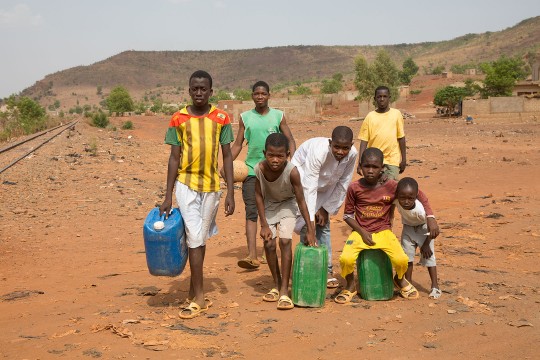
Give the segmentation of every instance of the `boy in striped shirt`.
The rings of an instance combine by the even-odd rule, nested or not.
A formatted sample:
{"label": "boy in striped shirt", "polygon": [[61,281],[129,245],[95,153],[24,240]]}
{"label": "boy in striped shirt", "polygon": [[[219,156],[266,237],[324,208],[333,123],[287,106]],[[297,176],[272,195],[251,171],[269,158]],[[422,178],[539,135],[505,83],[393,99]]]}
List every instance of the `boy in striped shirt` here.
{"label": "boy in striped shirt", "polygon": [[160,207],[160,215],[164,213],[168,214],[172,206],[172,193],[176,184],[176,198],[185,226],[191,274],[190,287],[186,306],[179,313],[180,318],[189,319],[195,317],[208,310],[212,302],[205,298],[203,290],[203,267],[206,245],[206,240],[218,232],[215,220],[221,194],[218,173],[218,160],[219,146],[221,146],[227,187],[227,194],[225,200],[225,217],[234,213],[233,172],[230,144],[234,140],[230,119],[227,113],[209,104],[209,99],[212,94],[212,78],[207,72],[200,70],[192,74],[189,81],[189,93],[193,103],[173,114],[164,142],[172,146],[168,164],[166,193],[164,202]]}

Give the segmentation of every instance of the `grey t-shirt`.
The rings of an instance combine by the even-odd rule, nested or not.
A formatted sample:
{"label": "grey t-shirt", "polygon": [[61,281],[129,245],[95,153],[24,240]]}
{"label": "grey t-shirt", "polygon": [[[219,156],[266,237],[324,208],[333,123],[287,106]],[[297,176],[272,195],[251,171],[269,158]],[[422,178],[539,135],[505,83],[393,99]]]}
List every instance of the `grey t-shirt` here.
{"label": "grey t-shirt", "polygon": [[268,224],[274,224],[279,223],[281,219],[290,217],[295,218],[298,211],[298,207],[293,187],[290,181],[290,173],[296,167],[290,162],[288,162],[282,174],[276,180],[271,182],[266,179],[260,169],[260,163],[254,167],[255,176],[256,176],[260,184],[265,206],[265,213]]}

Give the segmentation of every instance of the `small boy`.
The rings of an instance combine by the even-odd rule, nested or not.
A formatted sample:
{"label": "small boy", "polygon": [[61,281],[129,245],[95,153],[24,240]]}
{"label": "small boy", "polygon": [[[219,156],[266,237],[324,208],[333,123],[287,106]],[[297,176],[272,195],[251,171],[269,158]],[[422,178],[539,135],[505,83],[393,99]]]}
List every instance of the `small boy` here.
{"label": "small boy", "polygon": [[257,210],[255,198],[255,186],[256,180],[254,172],[254,167],[265,158],[263,153],[265,141],[268,135],[272,133],[283,133],[287,138],[289,142],[290,152],[292,157],[295,151],[296,146],[290,129],[286,121],[284,114],[281,110],[268,107],[268,103],[270,96],[270,89],[268,84],[263,81],[257,81],[252,88],[252,99],[255,105],[254,109],[244,112],[240,115],[238,133],[234,143],[231,148],[233,160],[235,160],[241,151],[244,140],[247,140],[247,155],[245,162],[248,168],[248,175],[242,185],[242,195],[245,206],[246,220],[246,233],[248,256],[238,261],[238,266],[245,269],[257,269],[260,265],[257,255],[256,246],[257,220]]}
{"label": "small boy", "polygon": [[229,117],[225,112],[210,105],[208,101],[213,92],[211,76],[206,71],[198,70],[192,74],[189,80],[189,93],[193,103],[173,114],[164,143],[172,145],[168,165],[165,200],[160,207],[160,215],[169,213],[172,206],[172,197],[173,189],[176,184],[176,198],[185,226],[191,275],[187,306],[180,311],[179,316],[184,319],[193,318],[208,310],[212,302],[205,298],[203,290],[203,267],[206,245],[206,240],[217,233],[216,216],[221,194],[218,172],[218,163],[219,143],[221,145],[227,188],[227,194],[225,200],[225,216],[231,215],[235,209],[232,160],[230,144],[234,139]]}
{"label": "small boy", "polygon": [[[257,179],[255,186],[256,203],[261,225],[260,235],[264,242],[264,247],[267,260],[275,285],[268,293],[263,296],[264,301],[277,302],[277,308],[281,310],[293,309],[294,305],[288,294],[288,288],[292,264],[292,235],[296,221],[298,207],[307,224],[306,243],[311,246],[316,246],[314,225],[309,219],[309,215],[302,188],[299,172],[293,164],[287,161],[289,154],[289,146],[287,137],[280,133],[273,133],[268,136],[265,142],[264,159],[253,168]],[[279,245],[281,252],[281,274],[278,261],[276,248],[277,228],[279,228]]]}
{"label": "small boy", "polygon": [[[391,221],[393,217],[395,195],[398,182],[390,179],[383,183],[380,182],[383,169],[383,152],[376,148],[368,148],[363,153],[360,162],[363,178],[350,184],[346,196],[344,214],[344,220],[353,230],[346,243],[340,256],[341,274],[346,279],[346,287],[334,298],[335,302],[342,304],[350,302],[356,293],[354,279],[354,270],[357,258],[361,251],[367,249],[381,249],[387,254],[396,272],[394,283],[399,287],[401,296],[407,299],[415,299],[419,297],[418,291],[404,276],[407,270],[408,258],[396,237],[391,230]],[[417,195],[428,215],[433,215],[427,198],[420,190]],[[434,232],[439,230],[429,217],[427,223],[429,230]]]}
{"label": "small boy", "polygon": [[[406,143],[404,129],[404,121],[400,111],[390,107],[390,103],[391,97],[389,88],[385,86],[376,87],[374,99],[377,105],[377,109],[369,113],[363,121],[358,137],[360,144],[359,157],[361,158],[363,153],[367,147],[373,147],[378,148],[384,153],[384,172],[389,179],[397,180],[400,173],[404,173],[406,166]],[[362,176],[360,162],[357,169],[358,174]]]}
{"label": "small boy", "polygon": [[433,240],[439,235],[438,225],[428,232],[426,221],[431,217],[436,225],[436,221],[434,215],[427,215],[423,205],[417,198],[418,194],[418,183],[413,178],[405,177],[398,182],[396,193],[397,201],[397,208],[402,217],[403,229],[401,239],[401,243],[402,247],[409,259],[407,271],[405,277],[410,283],[412,280],[413,264],[416,248],[420,247],[420,264],[427,267],[431,282],[431,291],[428,298],[437,299],[441,297],[441,291],[438,285],[436,263]]}
{"label": "small boy", "polygon": [[[310,221],[315,222],[316,236],[318,245],[326,245],[328,252],[328,265],[327,288],[337,288],[340,284],[333,274],[330,223],[329,215],[336,215],[344,201],[347,189],[352,179],[358,153],[353,144],[353,132],[348,126],[337,126],[332,132],[331,138],[319,137],[309,139],[300,145],[291,161],[297,168],[300,174],[310,216]],[[302,217],[298,217],[295,231],[300,233],[300,240],[304,242],[306,227]]]}

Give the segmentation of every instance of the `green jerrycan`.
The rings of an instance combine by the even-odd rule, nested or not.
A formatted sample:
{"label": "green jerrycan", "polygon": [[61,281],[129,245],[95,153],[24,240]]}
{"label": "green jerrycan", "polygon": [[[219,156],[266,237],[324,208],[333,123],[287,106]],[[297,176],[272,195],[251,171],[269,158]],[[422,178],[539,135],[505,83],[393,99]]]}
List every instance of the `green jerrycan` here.
{"label": "green jerrycan", "polygon": [[390,260],[384,251],[377,249],[367,249],[361,251],[357,259],[358,287],[361,297],[366,300],[388,300],[392,298],[394,287],[392,277],[392,266]]}
{"label": "green jerrycan", "polygon": [[299,243],[295,248],[292,279],[292,299],[294,304],[303,307],[323,307],[326,296],[327,268],[327,250],[326,246],[312,247]]}

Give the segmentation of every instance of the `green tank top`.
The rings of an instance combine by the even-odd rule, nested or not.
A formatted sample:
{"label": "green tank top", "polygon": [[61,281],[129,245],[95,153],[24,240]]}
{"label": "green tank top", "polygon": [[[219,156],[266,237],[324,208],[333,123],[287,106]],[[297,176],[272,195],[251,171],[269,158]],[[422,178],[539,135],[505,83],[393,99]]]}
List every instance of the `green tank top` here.
{"label": "green tank top", "polygon": [[267,136],[272,133],[280,133],[280,126],[283,116],[283,112],[277,109],[269,108],[269,112],[264,115],[259,114],[254,108],[241,114],[241,117],[245,127],[244,136],[247,142],[248,146],[247,156],[245,162],[248,168],[248,175],[254,176],[255,174],[253,169],[260,161],[264,160],[264,156],[263,152]]}

